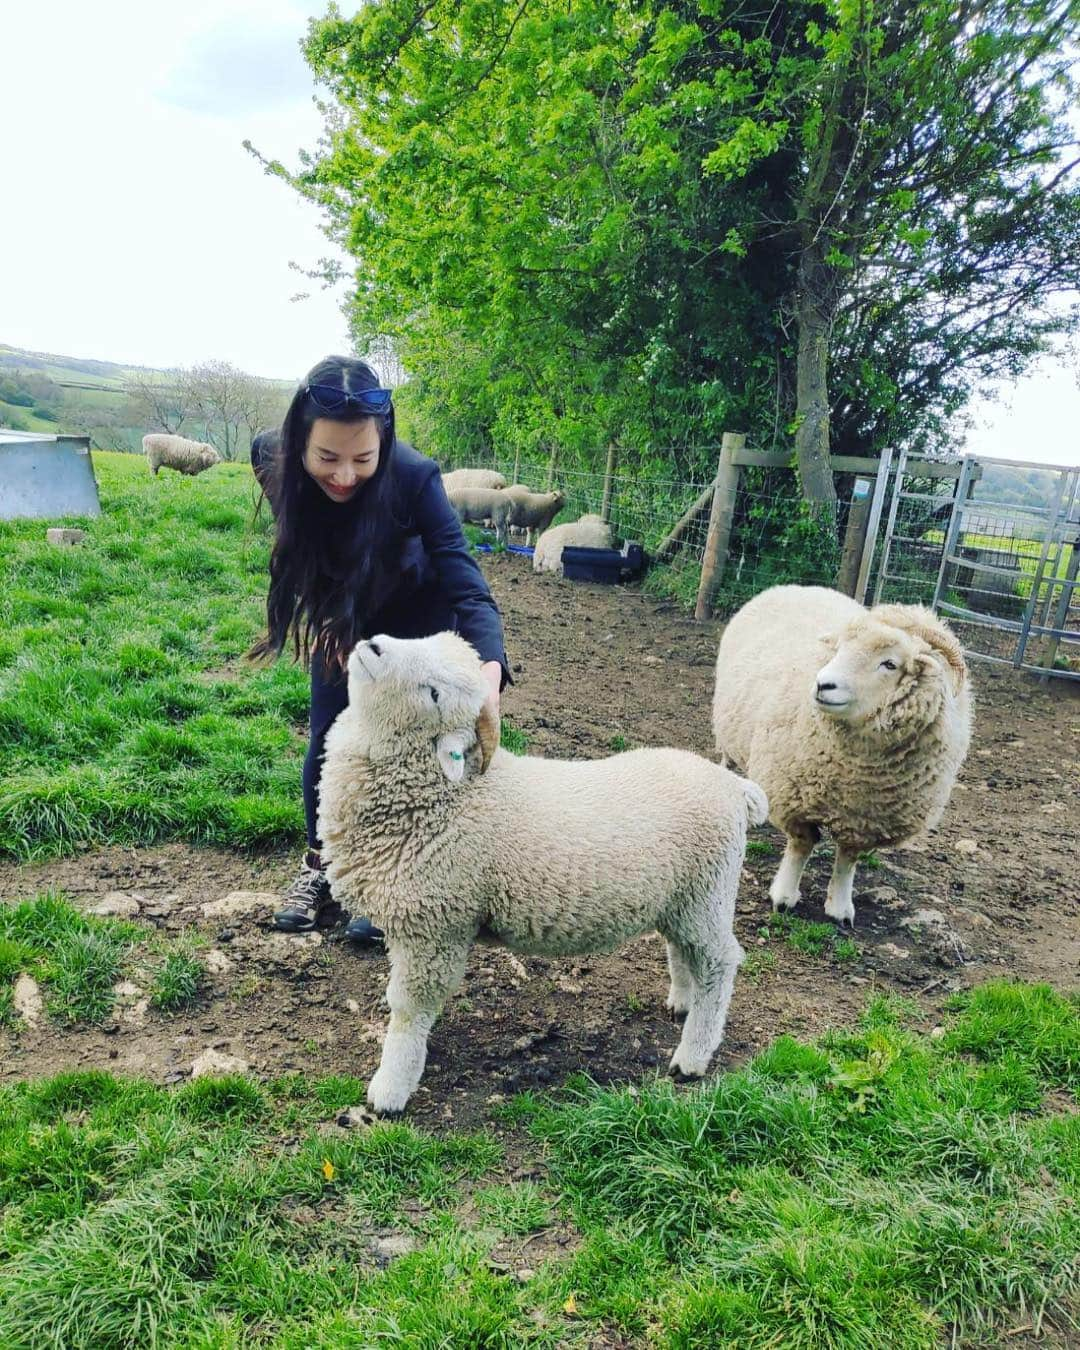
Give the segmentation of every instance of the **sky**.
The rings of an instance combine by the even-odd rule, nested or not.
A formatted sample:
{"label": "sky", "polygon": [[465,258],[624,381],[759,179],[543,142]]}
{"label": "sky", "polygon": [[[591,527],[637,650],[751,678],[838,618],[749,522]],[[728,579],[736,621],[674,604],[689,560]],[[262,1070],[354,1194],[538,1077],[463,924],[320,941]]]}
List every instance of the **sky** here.
{"label": "sky", "polygon": [[[241,143],[249,138],[264,156],[295,166],[300,148],[313,148],[322,129],[311,77],[298,49],[309,15],[326,11],[317,0],[245,0],[37,0],[33,5],[6,6],[3,19],[5,132],[2,155],[5,206],[0,219],[0,343],[73,356],[168,368],[221,358],[260,376],[294,380],[325,354],[350,350],[341,305],[345,290],[327,291],[288,265],[310,268],[337,252],[321,232],[319,212],[284,183],[268,176]],[[1015,386],[974,402],[967,451],[1056,463],[1080,463],[1080,384],[1075,370],[1049,358]]]}

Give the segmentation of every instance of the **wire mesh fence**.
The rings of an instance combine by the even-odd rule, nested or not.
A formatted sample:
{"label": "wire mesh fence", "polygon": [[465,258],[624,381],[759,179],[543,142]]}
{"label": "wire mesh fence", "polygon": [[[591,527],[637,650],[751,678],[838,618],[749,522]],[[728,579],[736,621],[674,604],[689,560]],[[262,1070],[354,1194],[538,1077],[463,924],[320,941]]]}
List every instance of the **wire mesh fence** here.
{"label": "wire mesh fence", "polygon": [[[692,607],[697,595],[708,538],[714,490],[714,479],[676,479],[668,472],[639,468],[608,473],[558,466],[552,475],[546,465],[499,459],[486,466],[537,491],[559,490],[565,499],[559,520],[574,520],[585,514],[603,514],[611,523],[616,542],[639,542],[654,562],[649,581],[650,588]],[[716,613],[728,615],[759,591],[783,582],[836,585],[840,557],[838,540],[843,538],[854,494],[855,476],[842,474],[838,480],[839,498],[831,519],[812,516],[803,505],[792,469],[749,466],[734,475],[728,490],[721,489],[719,506],[729,523],[713,604]],[[709,447],[719,456],[720,447]]]}

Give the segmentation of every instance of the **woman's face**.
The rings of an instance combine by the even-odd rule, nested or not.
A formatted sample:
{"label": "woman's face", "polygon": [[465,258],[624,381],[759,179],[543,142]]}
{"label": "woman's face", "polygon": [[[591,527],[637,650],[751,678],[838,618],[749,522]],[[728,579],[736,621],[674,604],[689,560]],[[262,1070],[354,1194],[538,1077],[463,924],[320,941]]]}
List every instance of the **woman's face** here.
{"label": "woman's face", "polygon": [[342,422],[319,417],[313,424],[303,459],[304,469],[332,501],[341,502],[349,501],[369,478],[375,474],[379,462],[380,438],[375,419],[369,418],[356,422]]}

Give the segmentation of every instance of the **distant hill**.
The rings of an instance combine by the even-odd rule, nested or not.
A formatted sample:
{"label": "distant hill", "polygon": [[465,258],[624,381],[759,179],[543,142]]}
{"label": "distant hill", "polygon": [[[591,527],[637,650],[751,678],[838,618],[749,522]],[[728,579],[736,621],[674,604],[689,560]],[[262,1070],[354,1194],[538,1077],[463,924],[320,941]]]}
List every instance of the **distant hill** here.
{"label": "distant hill", "polygon": [[[180,383],[180,372],[23,349],[0,343],[0,426],[16,430],[88,435],[95,449],[139,452],[144,433],[162,428],[143,400],[133,396],[132,383],[166,388]],[[208,419],[193,414],[183,423],[182,432],[196,439],[213,441],[226,455],[245,454],[251,430],[231,425],[228,430],[210,414]],[[255,381],[267,391],[265,425],[279,418],[295,386],[291,381]]]}

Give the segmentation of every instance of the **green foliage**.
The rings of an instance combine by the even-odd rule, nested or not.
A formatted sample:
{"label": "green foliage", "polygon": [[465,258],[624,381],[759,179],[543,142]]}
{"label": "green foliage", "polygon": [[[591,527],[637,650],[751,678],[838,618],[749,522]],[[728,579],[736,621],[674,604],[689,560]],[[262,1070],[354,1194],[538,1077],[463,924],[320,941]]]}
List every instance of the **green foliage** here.
{"label": "green foliage", "polygon": [[69,851],[81,843],[143,843],[170,836],[240,845],[298,838],[303,820],[297,785],[303,749],[296,727],[307,718],[307,681],[302,671],[287,662],[256,669],[241,658],[264,624],[268,540],[265,521],[251,525],[252,477],[243,466],[220,465],[212,478],[150,477],[141,459],[100,453],[94,457],[104,509],[102,517],[83,523],[90,537],[79,550],[50,548],[35,522],[0,523],[0,626],[20,656],[0,666],[0,854],[28,858]]}
{"label": "green foliage", "polygon": [[[403,418],[420,443],[461,462],[490,463],[493,449],[598,472],[611,437],[621,438],[628,468],[662,461],[679,480],[710,473],[721,431],[742,428],[753,444],[774,447],[814,433],[821,397],[825,443],[850,454],[945,439],[947,423],[981,379],[1017,373],[1076,313],[1036,302],[1077,285],[1080,232],[1069,121],[1080,20],[1073,7],[1013,0],[975,13],[953,6],[807,4],[757,10],[729,2],[686,8],[497,0],[435,1],[420,13],[412,0],[380,0],[347,17],[339,10],[312,24],[305,54],[328,99],[326,135],[296,173],[268,164],[324,210],[331,236],[357,261],[351,323],[361,348],[392,343],[412,376],[400,399]],[[815,331],[825,340],[812,393],[796,386],[797,348],[813,355]]]}

